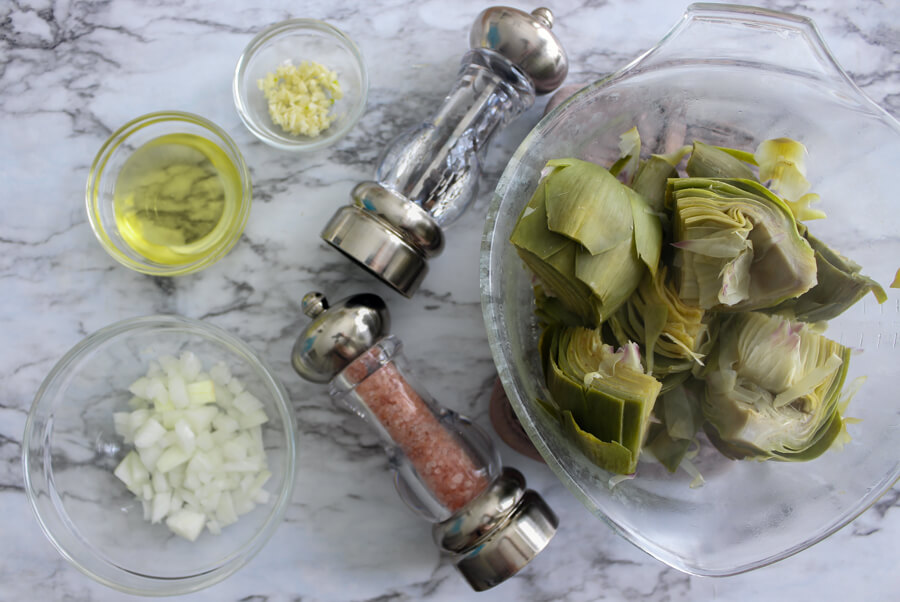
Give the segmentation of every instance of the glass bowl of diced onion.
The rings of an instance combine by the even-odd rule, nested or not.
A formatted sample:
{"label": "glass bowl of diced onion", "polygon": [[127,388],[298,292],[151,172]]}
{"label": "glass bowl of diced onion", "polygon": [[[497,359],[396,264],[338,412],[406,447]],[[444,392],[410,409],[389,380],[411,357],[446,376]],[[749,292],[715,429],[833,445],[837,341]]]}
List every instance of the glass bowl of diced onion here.
{"label": "glass bowl of diced onion", "polygon": [[81,571],[105,585],[136,595],[173,595],[199,590],[234,573],[262,548],[281,521],[293,490],[295,462],[295,420],[287,393],[272,372],[248,345],[220,328],[199,321],[175,316],[150,316],[126,320],[101,329],[80,342],[56,364],[38,390],[26,423],[23,454],[26,493],[42,529],[57,550]]}

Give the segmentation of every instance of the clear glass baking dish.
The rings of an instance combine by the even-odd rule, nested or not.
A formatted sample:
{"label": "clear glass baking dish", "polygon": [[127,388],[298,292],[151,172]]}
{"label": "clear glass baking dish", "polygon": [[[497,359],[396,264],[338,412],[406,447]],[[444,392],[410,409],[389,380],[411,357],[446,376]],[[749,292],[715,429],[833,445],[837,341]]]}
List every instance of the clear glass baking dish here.
{"label": "clear glass baking dish", "polygon": [[900,353],[900,294],[894,288],[881,306],[870,295],[829,325],[827,335],[858,349],[847,378],[868,377],[846,413],[862,420],[848,428],[853,442],[807,463],[732,461],[705,444],[694,461],[707,483],[698,489],[688,487],[691,477],[683,472],[670,475],[662,466],[642,459],[636,478],[612,486],[609,474],[594,465],[566,438],[555,420],[536,401],[548,397],[541,371],[531,278],[508,240],[515,221],[533,193],[547,159],[572,156],[609,166],[619,155],[619,134],[637,125],[647,152],[663,153],[695,140],[752,150],[764,139],[785,136],[800,140],[809,148],[809,178],[828,219],[809,223],[814,235],[863,266],[863,271],[887,287],[900,264],[900,232],[895,174],[900,158],[900,124],[865,96],[835,62],[813,22],[803,17],[756,8],[730,5],[694,4],[658,45],[618,72],[589,85],[548,114],[525,139],[505,169],[494,194],[483,239],[481,263],[482,304],[490,345],[504,388],[523,427],[551,469],[587,508],[629,541],[666,564],[689,573],[714,576],[735,574],[769,564],[809,547],[844,526],[873,504],[900,477],[900,405],[897,400]]}

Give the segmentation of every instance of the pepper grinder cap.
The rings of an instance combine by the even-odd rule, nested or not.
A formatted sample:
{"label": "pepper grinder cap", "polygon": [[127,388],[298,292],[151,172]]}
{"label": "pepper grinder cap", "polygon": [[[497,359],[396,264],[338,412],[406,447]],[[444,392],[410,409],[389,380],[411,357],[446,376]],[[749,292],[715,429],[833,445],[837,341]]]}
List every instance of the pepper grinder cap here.
{"label": "pepper grinder cap", "polygon": [[506,466],[502,473],[486,490],[453,516],[433,527],[433,536],[439,547],[454,556],[455,566],[475,591],[482,591],[492,588],[515,574],[537,556],[548,544],[555,534],[558,526],[558,518],[538,493],[526,488],[525,479],[519,471]]}
{"label": "pepper grinder cap", "polygon": [[540,7],[529,13],[514,8],[503,6],[495,6],[486,9],[477,17],[470,31],[470,48],[485,48],[499,53],[522,69],[532,81],[538,94],[548,93],[558,88],[565,79],[568,71],[568,60],[566,52],[556,36],[551,31],[554,20],[553,14],[548,8]]}
{"label": "pepper grinder cap", "polygon": [[373,181],[366,181],[358,184],[351,193],[352,203],[341,208],[333,215],[321,233],[323,239],[349,258],[406,297],[412,296],[427,272],[427,259],[440,253],[444,245],[442,230],[426,211],[397,193]]}
{"label": "pepper grinder cap", "polygon": [[324,383],[329,381],[357,357],[367,350],[388,332],[390,325],[389,312],[383,299],[377,295],[368,293],[354,295],[341,300],[330,307],[323,293],[309,292],[302,299],[302,311],[313,320],[299,336],[293,347],[291,358],[294,369],[303,378],[313,382]]}

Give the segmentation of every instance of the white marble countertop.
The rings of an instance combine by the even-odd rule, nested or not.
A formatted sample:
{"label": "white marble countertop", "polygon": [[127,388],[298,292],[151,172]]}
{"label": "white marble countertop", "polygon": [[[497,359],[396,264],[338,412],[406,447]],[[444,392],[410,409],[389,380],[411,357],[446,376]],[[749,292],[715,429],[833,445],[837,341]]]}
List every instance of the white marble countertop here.
{"label": "white marble countertop", "polygon": [[[780,563],[739,576],[716,579],[694,578],[665,566],[618,537],[580,505],[547,468],[500,444],[505,462],[519,468],[562,518],[558,536],[528,568],[502,586],[476,596],[432,545],[429,527],[397,499],[387,466],[374,438],[331,403],[324,389],[303,383],[290,369],[289,350],[303,322],[298,302],[306,291],[320,289],[335,299],[360,290],[381,293],[392,307],[394,331],[412,351],[413,370],[438,400],[490,429],[486,410],[494,373],[482,321],[478,281],[479,245],[489,193],[513,149],[540,117],[545,97],[498,136],[490,150],[478,201],[448,233],[448,249],[434,261],[421,291],[410,301],[382,287],[320,241],[318,232],[358,180],[370,178],[380,151],[393,136],[433,112],[449,88],[467,44],[468,26],[487,2],[360,0],[246,3],[233,0],[74,2],[49,0],[15,0],[0,2],[0,332],[0,577],[0,600],[111,600],[125,597],[90,580],[60,557],[42,535],[24,494],[20,454],[26,414],[41,380],[64,352],[87,334],[119,319],[151,313],[175,313],[210,321],[242,337],[273,365],[292,396],[300,425],[297,485],[284,523],[263,550],[232,578],[186,598],[193,600],[631,600],[869,600],[895,598],[900,592],[900,487],[895,487],[856,521],[823,542]],[[229,256],[201,273],[174,279],[147,278],[118,265],[98,246],[85,217],[83,194],[90,163],[106,136],[131,118],[160,109],[180,109],[208,116],[236,139],[252,171],[255,202],[243,237]],[[289,17],[315,17],[335,24],[358,42],[369,64],[371,85],[367,112],[351,134],[332,149],[303,157],[278,151],[261,144],[243,127],[232,105],[230,85],[234,65],[245,44],[262,26]],[[761,4],[814,17],[834,55],[863,90],[895,116],[900,116],[900,3],[892,1],[768,0]],[[571,56],[570,82],[585,82],[620,67],[657,41],[680,16],[685,5],[665,0],[557,1],[555,30]]]}

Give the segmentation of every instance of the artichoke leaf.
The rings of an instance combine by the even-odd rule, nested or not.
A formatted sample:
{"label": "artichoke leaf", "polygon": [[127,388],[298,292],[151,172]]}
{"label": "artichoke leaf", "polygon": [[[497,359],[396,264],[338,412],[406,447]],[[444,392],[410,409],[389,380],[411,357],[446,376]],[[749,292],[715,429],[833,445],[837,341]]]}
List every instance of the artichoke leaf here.
{"label": "artichoke leaf", "polygon": [[809,193],[802,196],[795,201],[785,199],[785,201],[795,216],[798,221],[804,221],[820,219],[824,219],[826,216],[825,212],[811,207],[812,204],[820,201],[820,195],[813,193]]}
{"label": "artichoke leaf", "polygon": [[547,294],[544,289],[544,285],[538,284],[534,286],[535,304],[535,313],[541,323],[545,325],[588,326],[583,317],[573,311],[562,301],[556,297]]}
{"label": "artichoke leaf", "polygon": [[602,315],[604,319],[618,308],[628,297],[637,286],[644,272],[640,265],[631,240],[624,240],[611,249],[594,256],[582,248],[577,252],[575,258],[575,277],[587,286],[599,300],[603,307]]}
{"label": "artichoke leaf", "polygon": [[592,254],[597,254],[614,247],[619,243],[632,238],[633,222],[631,205],[628,195],[628,188],[601,166],[588,162],[575,159],[567,159],[560,162],[550,160],[548,166],[558,165],[562,167],[546,177],[546,205],[548,228],[579,243]]}
{"label": "artichoke leaf", "polygon": [[806,168],[805,163],[808,153],[805,145],[789,138],[777,138],[763,141],[757,148],[754,157],[759,167],[760,180],[764,182],[769,181],[771,189],[777,194],[790,201],[796,201],[805,195],[810,188],[810,184],[806,178]]}
{"label": "artichoke leaf", "polygon": [[612,473],[621,474],[630,474],[636,471],[637,460],[629,450],[619,443],[614,441],[604,441],[599,439],[591,433],[581,429],[571,412],[563,411],[561,425],[564,432],[586,456],[594,464]]}
{"label": "artichoke leaf", "polygon": [[581,323],[588,325],[599,324],[602,320],[601,306],[588,287],[575,277],[575,266],[576,244],[569,240],[569,244],[545,260],[524,249],[516,248],[520,257],[539,281],[544,293],[558,300],[565,310],[577,316]]}
{"label": "artichoke leaf", "polygon": [[[654,369],[654,360],[657,344],[664,332],[668,322],[669,314],[668,307],[662,303],[652,303],[644,307],[641,315],[642,319],[643,333],[641,340],[644,341],[647,371],[652,374]],[[633,324],[637,321],[633,315],[634,312],[629,311],[629,323]]]}
{"label": "artichoke leaf", "polygon": [[546,179],[542,179],[531,199],[518,218],[509,241],[518,248],[528,251],[540,259],[546,259],[571,243],[569,239],[548,229],[547,224],[546,201]]}
{"label": "artichoke leaf", "polygon": [[756,176],[753,171],[747,163],[739,159],[732,154],[726,151],[699,141],[695,141],[688,161],[685,167],[685,171],[691,177],[736,178],[755,180]]}
{"label": "artichoke leaf", "polygon": [[668,154],[653,154],[646,160],[641,162],[631,183],[631,188],[647,201],[649,207],[655,214],[661,214],[664,208],[667,179],[679,176],[676,167],[691,149],[691,145],[685,145]]}
{"label": "artichoke leaf", "polygon": [[679,386],[661,397],[662,412],[656,411],[657,415],[661,414],[668,433],[672,438],[693,440],[703,423],[703,417],[698,396],[689,393],[685,386]]}
{"label": "artichoke leaf", "polygon": [[717,146],[715,148],[732,156],[737,159],[752,166],[758,166],[756,159],[753,153],[744,150],[727,147]]}
{"label": "artichoke leaf", "polygon": [[626,189],[631,207],[634,229],[633,234],[635,251],[651,274],[656,274],[661,252],[662,242],[662,230],[659,218],[653,213],[647,201],[636,192]]}
{"label": "artichoke leaf", "polygon": [[786,300],[767,311],[781,313],[805,322],[816,322],[830,320],[840,315],[871,291],[879,304],[887,301],[887,296],[883,288],[874,280],[860,273],[862,267],[836,252],[807,232],[806,238],[814,252],[817,272],[817,284],[808,291],[798,297]]}
{"label": "artichoke leaf", "polygon": [[625,182],[630,184],[638,168],[640,162],[641,140],[636,125],[629,130],[620,135],[618,146],[620,153],[620,158],[610,168],[610,173],[616,176],[623,177]]}
{"label": "artichoke leaf", "polygon": [[666,427],[661,423],[653,423],[650,427],[647,438],[648,442],[646,447],[667,470],[671,473],[675,473],[689,450],[693,442],[691,439],[675,439],[668,433]]}
{"label": "artichoke leaf", "polygon": [[698,397],[687,393],[685,385],[680,385],[660,396],[653,413],[661,420],[651,425],[648,435],[648,447],[651,452],[670,472],[674,473],[696,440],[696,434],[701,429],[703,418]]}
{"label": "artichoke leaf", "polygon": [[579,323],[591,325],[602,321],[601,307],[589,288],[575,277],[576,256],[581,249],[577,243],[562,235],[550,231],[547,226],[546,211],[546,178],[541,181],[532,197],[518,218],[510,238],[520,257],[539,281],[545,296],[557,300],[553,305],[578,318]]}

